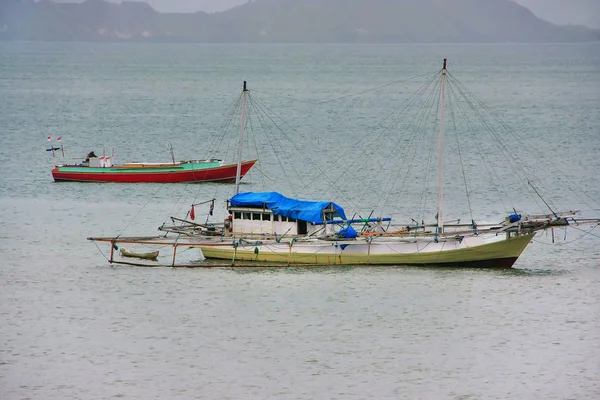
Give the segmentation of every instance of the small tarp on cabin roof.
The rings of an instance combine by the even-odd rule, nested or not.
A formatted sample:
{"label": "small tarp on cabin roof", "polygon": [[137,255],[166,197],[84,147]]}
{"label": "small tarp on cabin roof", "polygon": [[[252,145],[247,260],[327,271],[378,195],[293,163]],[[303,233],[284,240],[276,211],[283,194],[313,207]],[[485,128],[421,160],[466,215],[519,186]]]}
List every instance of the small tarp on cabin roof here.
{"label": "small tarp on cabin roof", "polygon": [[343,208],[335,203],[324,201],[312,201],[300,200],[288,198],[276,192],[244,192],[233,196],[230,200],[230,205],[236,207],[263,207],[263,205],[277,215],[281,215],[285,217],[316,223],[324,222],[322,216],[322,211],[332,205],[335,211],[334,216],[346,220],[346,217]]}

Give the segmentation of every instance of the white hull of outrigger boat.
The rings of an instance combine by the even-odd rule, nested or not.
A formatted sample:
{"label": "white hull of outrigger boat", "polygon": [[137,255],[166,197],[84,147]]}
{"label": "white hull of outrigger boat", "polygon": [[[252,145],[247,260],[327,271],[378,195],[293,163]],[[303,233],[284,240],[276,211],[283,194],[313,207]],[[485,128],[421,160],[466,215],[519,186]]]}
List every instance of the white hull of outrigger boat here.
{"label": "white hull of outrigger boat", "polygon": [[303,241],[291,241],[287,242],[242,240],[226,243],[197,244],[205,258],[227,260],[234,262],[245,261],[308,265],[398,265],[476,267],[489,268],[493,267],[510,268],[533,238],[534,234],[528,234],[508,238],[502,233],[501,235],[481,235],[457,239],[453,238],[443,239],[436,242],[432,239],[389,238],[370,240],[361,239],[355,240],[326,241],[318,239]]}

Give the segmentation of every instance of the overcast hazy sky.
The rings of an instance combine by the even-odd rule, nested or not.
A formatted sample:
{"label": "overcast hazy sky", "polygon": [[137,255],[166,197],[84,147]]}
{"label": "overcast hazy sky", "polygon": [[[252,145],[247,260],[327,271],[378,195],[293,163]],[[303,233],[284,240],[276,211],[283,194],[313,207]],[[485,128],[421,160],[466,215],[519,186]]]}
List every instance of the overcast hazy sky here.
{"label": "overcast hazy sky", "polygon": [[[563,24],[582,24],[596,28],[600,28],[600,0],[512,0],[527,7],[539,17],[554,23]],[[249,0],[143,0],[153,6],[157,11],[166,12],[192,12],[201,11],[212,12],[224,10],[240,4],[246,3]],[[84,1],[82,0],[61,0],[64,1]],[[119,0],[111,0],[113,1],[120,2]]]}

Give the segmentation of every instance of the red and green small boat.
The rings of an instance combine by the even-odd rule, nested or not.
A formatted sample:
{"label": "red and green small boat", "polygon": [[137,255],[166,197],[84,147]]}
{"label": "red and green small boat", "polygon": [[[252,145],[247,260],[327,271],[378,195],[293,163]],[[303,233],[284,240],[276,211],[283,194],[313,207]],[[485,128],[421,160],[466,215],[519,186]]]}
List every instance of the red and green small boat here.
{"label": "red and green small boat", "polygon": [[[52,176],[56,182],[70,181],[75,182],[109,182],[132,183],[192,183],[207,182],[236,183],[238,164],[224,164],[222,160],[212,159],[208,160],[185,161],[170,163],[153,163],[133,162],[120,165],[112,165],[108,157],[95,157],[78,164],[65,164],[55,166],[52,171]],[[255,165],[256,160],[240,162],[240,179]]]}
{"label": "red and green small boat", "polygon": [[[189,183],[210,182],[235,183],[237,192],[241,178],[253,167],[257,160],[243,161],[242,156],[243,142],[247,121],[245,96],[248,92],[245,80],[242,93],[240,129],[237,164],[226,164],[219,159],[196,160],[175,162],[172,146],[169,141],[172,162],[163,163],[141,162],[131,162],[120,165],[113,165],[111,156],[97,157],[93,151],[88,154],[86,159],[80,163],[56,165],[52,170],[52,176],[56,182],[68,181],[77,182],[109,182],[132,183]],[[51,151],[53,156],[60,150],[64,158],[64,150],[60,136],[57,140],[61,147],[54,147],[51,136],[48,136],[49,146],[46,151]]]}

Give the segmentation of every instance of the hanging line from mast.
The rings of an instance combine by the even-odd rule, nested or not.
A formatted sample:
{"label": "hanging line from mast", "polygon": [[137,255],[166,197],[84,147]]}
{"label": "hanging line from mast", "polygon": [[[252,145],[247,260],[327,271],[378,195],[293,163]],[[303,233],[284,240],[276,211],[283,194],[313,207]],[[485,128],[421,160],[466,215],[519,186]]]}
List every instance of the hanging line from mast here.
{"label": "hanging line from mast", "polygon": [[[455,88],[451,79],[449,79],[448,83],[449,99],[459,112],[462,119],[466,124],[468,129],[467,130],[470,134],[469,142],[474,144],[476,148],[476,154],[479,156],[481,164],[491,178],[489,183],[492,183],[492,189],[497,193],[499,201],[501,202],[504,209],[509,210],[504,202],[505,197],[510,200],[510,196],[503,185],[499,184],[501,180],[494,166],[494,162],[490,159],[481,142],[480,135],[477,134],[476,130],[469,114],[466,112],[461,104],[461,99]],[[456,121],[457,117],[454,116],[454,107],[451,107],[452,117],[454,121],[455,131],[458,140],[459,135],[456,126]],[[465,180],[466,178],[466,170],[465,172]]]}
{"label": "hanging line from mast", "polygon": [[[402,196],[407,187],[406,183],[415,164],[418,149],[422,143],[427,141],[427,136],[421,133],[430,131],[424,128],[430,120],[430,116],[434,108],[435,101],[439,94],[439,72],[437,72],[403,104],[400,112],[396,111],[390,115],[397,114],[376,139],[372,141],[370,147],[387,152],[387,163],[393,162],[392,168],[395,172],[392,179],[385,179],[383,194],[378,197],[376,207],[383,214],[382,203],[397,210],[397,205],[402,203]],[[384,136],[405,112],[418,102],[422,103],[410,121],[402,129],[401,135],[393,135],[393,141]],[[359,201],[363,203],[365,198],[373,198],[372,194],[375,190],[374,186],[377,181],[371,175]],[[424,187],[421,197],[421,204],[425,204],[427,194],[426,183],[430,172],[432,145],[430,141],[428,162],[425,171]],[[377,169],[376,175],[390,173],[385,168]],[[395,189],[400,181],[402,181],[399,190]],[[408,144],[402,143],[408,139]],[[370,160],[365,157],[367,164]],[[364,156],[369,153],[363,152]],[[408,213],[404,215],[411,217]],[[420,101],[424,97],[425,101]],[[423,96],[427,92],[427,96]]]}
{"label": "hanging line from mast", "polygon": [[[231,160],[231,152],[234,147],[231,142],[235,141],[236,135],[232,134],[233,127],[235,126],[235,118],[239,113],[241,102],[241,93],[232,101],[223,115],[225,117],[219,126],[215,130],[215,134],[211,135],[211,141],[208,146],[202,145],[201,147],[207,149],[206,152],[214,157],[226,160]],[[195,189],[192,198],[192,203],[195,203],[202,193],[206,192],[206,185],[198,185],[191,183],[186,183],[186,195],[174,204],[173,208],[169,214],[165,216],[164,225],[173,214],[176,208],[181,207],[181,204],[189,204],[187,199],[189,194],[188,189],[192,187]],[[220,187],[217,185],[211,185],[211,193],[207,195],[203,193],[202,197],[216,198]],[[222,148],[225,148],[225,153],[220,153]],[[185,218],[189,217],[189,210]]]}
{"label": "hanging line from mast", "polygon": [[[286,148],[286,146],[280,145],[281,135],[275,134],[271,125],[276,126],[279,131],[283,131],[269,115],[270,111],[267,106],[255,97],[251,95],[250,97],[252,108],[257,111],[255,114],[263,132],[268,145],[276,159],[280,169],[279,171],[283,174],[287,182],[292,181],[287,171],[286,164],[282,158],[282,150]],[[300,182],[303,182],[302,177],[295,168],[293,171]]]}
{"label": "hanging line from mast", "polygon": [[[379,133],[373,138],[370,133],[365,135],[362,139],[352,146],[363,149],[355,161],[356,169],[362,169],[369,164],[373,153],[387,152],[386,161],[404,159],[410,150],[406,146],[400,151],[404,152],[398,158],[397,148],[400,147],[402,140],[407,137],[413,142],[421,124],[424,120],[421,108],[408,124],[409,129],[402,133],[402,136],[394,136],[391,138],[386,134],[394,128],[402,116],[408,112],[412,106],[416,104],[425,92],[429,89],[431,84],[436,81],[435,74],[432,78],[418,89],[416,93],[403,102],[403,104],[387,115],[372,131],[380,129]],[[375,182],[371,175],[366,181],[367,183],[359,202],[364,198],[372,193]],[[339,180],[344,179],[344,175],[352,174],[352,170],[344,170],[337,178]],[[378,170],[377,175],[385,171]],[[410,126],[414,127],[411,132]],[[364,146],[362,142],[367,142]],[[379,200],[384,199],[381,196]]]}
{"label": "hanging line from mast", "polygon": [[[249,140],[251,140],[254,145],[255,153],[257,156],[259,153],[258,144],[257,144],[253,121],[253,113],[251,112],[252,108],[252,99],[249,95],[248,120],[248,124],[250,128],[250,133],[248,136]],[[264,189],[265,185],[265,180],[266,174],[262,171],[260,171],[260,175],[262,180],[262,186]],[[253,168],[257,169],[256,168],[256,163]]]}
{"label": "hanging line from mast", "polygon": [[142,212],[148,205],[149,203],[155,199],[160,191],[168,185],[159,185],[158,189],[154,192],[154,194],[148,197],[148,198],[142,207],[129,221],[126,225],[119,233],[115,238],[119,238],[139,216]]}
{"label": "hanging line from mast", "polygon": [[[573,181],[569,179],[564,180],[560,172],[556,171],[552,162],[549,162],[549,158],[535,152],[527,153],[527,158],[531,158],[534,159],[536,165],[543,165],[545,169],[551,172],[552,179],[555,179],[560,182],[560,186],[568,188],[572,194],[576,196],[581,202],[587,205],[590,209],[594,209],[599,205],[598,200],[580,188],[573,186]],[[509,125],[499,118],[491,111],[489,107],[469,91],[461,82],[457,82],[461,89],[470,94],[480,106],[488,112],[504,129],[507,134],[512,136],[519,143],[526,143],[525,139]],[[579,193],[585,194],[594,205],[592,205],[586,200],[580,197]],[[541,181],[537,177],[536,181]]]}
{"label": "hanging line from mast", "polygon": [[[237,139],[237,135],[229,134],[229,130],[234,126],[234,121],[237,115],[239,117],[239,111],[241,103],[241,94],[235,98],[235,99],[230,105],[227,110],[224,114],[225,118],[219,127],[215,130],[215,134],[211,136],[212,140],[208,148],[208,151],[214,153],[218,153],[220,150],[226,137],[233,139],[234,135]],[[228,145],[224,147],[228,150],[231,146]]]}
{"label": "hanging line from mast", "polygon": [[[413,167],[417,164],[416,159],[419,147],[428,143],[427,160],[423,170],[425,175],[421,178],[422,186],[418,210],[421,210],[422,218],[423,219],[427,202],[428,192],[427,186],[431,172],[433,155],[434,141],[432,137],[433,131],[428,125],[431,120],[432,113],[437,113],[436,101],[438,97],[440,84],[438,79],[436,79],[423,103],[418,110],[414,118],[410,121],[404,130],[408,132],[412,135],[412,139],[404,154],[411,153],[410,162],[401,164],[406,166],[405,172],[400,168],[393,183],[385,192],[390,194],[385,198],[388,203],[396,203],[400,204],[407,185],[407,181],[412,175]],[[390,201],[391,195],[398,179],[403,174],[404,176],[398,193]],[[411,219],[414,215],[405,215]],[[401,155],[402,160],[406,158]]]}
{"label": "hanging line from mast", "polygon": [[[282,156],[288,156],[284,153],[284,149],[289,146],[280,145],[283,136],[275,134],[271,125],[275,126],[279,132],[284,132],[270,116],[267,106],[255,97],[251,95],[250,100],[253,109],[256,110],[255,115],[262,129],[266,142],[265,147],[269,147],[276,159],[279,166],[279,170],[284,176],[287,182],[291,182],[292,180],[288,173],[288,168],[286,168],[286,163]],[[296,177],[303,184],[303,178],[296,169],[292,169]],[[273,182],[273,180],[269,178],[269,180]],[[295,146],[295,145],[292,141],[292,145]]]}
{"label": "hanging line from mast", "polygon": [[[209,145],[204,144],[200,147],[204,148],[207,154],[209,154],[214,158],[219,158],[226,161],[232,158],[231,152],[234,147],[232,142],[236,139],[237,135],[231,134],[235,123],[236,115],[238,117],[241,104],[241,93],[229,104],[225,113],[223,113],[224,118],[218,127],[214,130],[214,134],[210,135],[211,141]],[[199,197],[204,197],[217,198],[219,190],[223,187],[216,185],[210,185],[210,188],[205,185],[199,185],[191,183],[185,183],[185,196],[179,196],[168,215],[165,215],[164,225],[182,204],[189,204],[188,198],[191,194],[192,199],[191,202],[195,204]],[[207,187],[212,193],[206,194]],[[225,153],[220,153],[222,148],[225,149]],[[189,193],[191,188],[194,188],[193,193]],[[187,212],[186,220],[189,215],[189,211]]]}
{"label": "hanging line from mast", "polygon": [[[372,152],[379,153],[384,152],[386,163],[393,163],[393,168],[398,171],[393,175],[393,179],[386,179],[381,196],[377,196],[377,201],[374,208],[379,209],[383,212],[380,207],[381,203],[389,205],[396,203],[396,196],[392,193],[397,184],[403,171],[402,167],[406,165],[407,171],[404,182],[405,182],[414,164],[414,158],[416,157],[418,144],[423,141],[425,137],[419,134],[423,131],[422,126],[427,120],[427,111],[431,109],[422,105],[409,122],[407,128],[403,130],[400,136],[394,135],[393,140],[384,134],[392,130],[400,118],[422,95],[431,85],[423,85],[417,94],[411,97],[409,102],[403,109],[394,111],[395,115],[376,138],[369,143],[367,150],[363,150],[355,162],[356,169],[366,169]],[[365,198],[372,198],[374,192],[380,192],[375,187],[378,181],[371,174],[366,180],[362,193],[358,198],[358,203],[364,203]],[[376,171],[375,176],[390,172],[381,168]],[[430,93],[425,102],[427,106],[435,87]],[[408,145],[401,146],[403,139],[408,139]],[[340,179],[351,171],[345,171],[337,178]],[[411,162],[404,162],[410,158]],[[429,83],[436,82],[431,79]],[[401,191],[405,188],[403,184]],[[356,175],[352,178],[357,179]]]}
{"label": "hanging line from mast", "polygon": [[[370,161],[370,157],[373,152],[378,152],[382,149],[394,149],[389,144],[389,138],[385,135],[402,115],[407,112],[410,108],[419,98],[419,94],[427,90],[431,83],[435,81],[436,75],[430,78],[428,82],[421,86],[416,94],[406,99],[401,106],[397,108],[384,117],[378,125],[351,146],[351,148],[359,148],[362,150],[354,160],[355,168],[351,169],[345,168],[341,170],[341,173],[333,178],[336,181],[343,181],[347,179],[346,175],[357,181],[368,182],[363,185],[365,188],[364,193],[368,193],[374,183],[372,176],[368,179],[362,178],[355,173],[354,170],[361,170]],[[331,189],[337,189],[339,194],[340,193],[348,198],[353,198],[344,191],[336,187],[331,187],[325,192],[325,196],[329,194]],[[346,157],[346,154],[342,154],[331,161],[331,165],[337,165],[342,158]],[[355,207],[362,202],[361,198],[352,201]],[[315,179],[325,176],[325,172],[322,171]],[[379,129],[379,133],[373,138],[370,134],[377,131]],[[332,168],[327,171],[329,172],[336,170]],[[306,186],[301,189],[306,190]],[[396,146],[400,143],[397,141]]]}
{"label": "hanging line from mast", "polygon": [[535,187],[529,180],[528,183],[532,188],[533,190],[538,196],[541,200],[557,219],[560,217],[557,214],[544,198],[541,195]]}
{"label": "hanging line from mast", "polygon": [[[512,169],[516,176],[524,183],[530,179],[528,171],[525,168],[523,162],[515,162],[515,156],[517,155],[508,151],[514,147],[509,145],[489,122],[485,116],[481,113],[475,105],[472,99],[477,99],[474,95],[469,96],[464,92],[461,89],[451,74],[449,74],[449,81],[454,84],[458,92],[474,114],[478,117],[481,124],[483,125],[494,140],[490,143],[497,144],[498,153],[505,158],[507,166]],[[534,194],[530,188],[525,185],[524,189],[527,190],[534,198]],[[541,209],[544,208],[537,202]],[[490,161],[490,166],[493,165]]]}
{"label": "hanging line from mast", "polygon": [[[532,174],[533,167],[526,164],[525,160],[529,159],[534,160],[536,165],[543,165],[545,169],[551,171],[552,179],[558,181],[562,187],[570,188],[570,193],[576,197],[580,202],[587,205],[590,209],[594,209],[594,206],[580,195],[582,193],[588,197],[594,204],[598,204],[596,199],[584,191],[579,188],[575,188],[572,181],[568,179],[565,181],[560,173],[556,172],[553,164],[549,162],[549,159],[534,151],[523,154],[525,141],[524,138],[498,117],[479,99],[467,88],[459,81],[450,74],[450,78],[454,81],[460,92],[468,99],[470,107],[477,109],[473,103],[474,100],[479,107],[488,113],[491,118],[498,122],[503,129],[503,133],[508,137],[512,137],[518,145],[510,146],[494,129],[487,128],[495,138],[495,141],[502,144],[498,148],[507,160],[509,166],[521,180],[523,187],[530,195],[538,205],[542,211],[546,209],[545,205],[539,201],[540,197],[535,193],[527,182],[537,181],[539,187],[543,188],[546,192],[550,192],[543,184],[542,180]],[[515,164],[515,155],[521,156],[519,162]],[[508,154],[509,147],[513,152]],[[549,206],[552,203],[545,199]]]}
{"label": "hanging line from mast", "polygon": [[[415,134],[425,131],[427,135],[419,135],[424,143],[428,143],[427,160],[424,169],[424,175],[421,180],[422,186],[418,209],[422,223],[426,219],[426,215],[428,211],[428,203],[430,179],[433,172],[434,164],[434,150],[436,142],[434,131],[434,122],[438,119],[439,103],[439,96],[441,85],[439,78],[430,91],[429,95],[420,111],[421,115],[420,120],[413,130]],[[410,175],[410,169],[407,169],[402,187],[398,199],[399,202],[404,191],[405,183]]]}
{"label": "hanging line from mast", "polygon": [[408,81],[412,81],[429,75],[429,73],[422,74],[405,79],[392,82],[373,88],[369,89],[356,93],[350,94],[336,98],[315,103],[319,105],[346,99],[348,98],[361,96],[367,93],[371,92],[392,86],[396,85],[400,83],[404,83]]}
{"label": "hanging line from mast", "polygon": [[467,182],[467,180],[465,168],[464,161],[461,149],[460,135],[459,135],[456,123],[456,118],[454,112],[454,108],[452,105],[452,93],[449,83],[448,86],[449,91],[448,102],[450,111],[450,115],[453,125],[455,139],[461,168],[461,172],[463,180],[468,208],[473,227],[475,227],[475,224],[473,214],[469,189]]}
{"label": "hanging line from mast", "polygon": [[268,95],[271,97],[279,98],[312,104],[320,105],[338,101],[343,100],[354,97],[358,97],[368,93],[386,88],[392,86],[411,81],[425,77],[429,75],[429,73],[422,73],[424,74],[417,75],[404,79],[395,81],[382,85],[364,90],[359,92],[346,95],[321,101],[299,99],[291,96],[284,96],[282,95],[269,93],[261,90],[253,90],[253,92],[263,95]]}
{"label": "hanging line from mast", "polygon": [[[324,172],[312,159],[301,146],[297,146],[290,136],[285,133],[285,132],[274,119],[270,114],[264,110],[268,110],[271,114],[276,115],[275,113],[268,109],[268,108],[264,103],[256,101],[256,98],[253,103],[257,105],[262,112],[263,110],[263,114],[278,130],[281,135],[282,139],[284,139],[293,146],[296,151],[304,157],[304,160],[310,162],[317,171],[323,176],[324,176],[329,186],[336,188],[341,192],[342,190],[336,183],[336,182],[330,179]],[[278,118],[283,121],[279,116]],[[274,153],[277,155],[277,152]]]}
{"label": "hanging line from mast", "polygon": [[[343,171],[337,179],[341,179],[347,174],[353,175],[353,179],[363,182],[362,194],[356,199],[359,204],[366,204],[373,199],[373,193],[380,193],[373,208],[380,209],[379,218],[383,216],[382,202],[395,210],[396,199],[402,194],[395,194],[394,190],[402,174],[404,166],[407,170],[406,179],[412,169],[417,152],[418,145],[426,138],[420,133],[424,130],[420,128],[427,120],[427,107],[421,106],[402,131],[400,135],[385,135],[396,127],[401,117],[417,104],[422,97],[436,80],[434,76],[413,95],[404,102],[402,107],[398,108],[388,115],[384,121],[388,121],[387,125],[380,124],[383,128],[380,132],[367,146],[355,160],[356,170],[367,170],[373,154],[380,158],[385,159],[385,163],[376,169],[375,176],[389,173],[385,166],[390,166],[394,172],[393,179],[385,179],[384,189],[375,187],[380,182],[371,175],[367,177],[360,177],[350,171]],[[404,140],[408,140],[408,145],[402,146]],[[405,189],[402,185],[400,192]],[[408,158],[411,162],[405,162]],[[366,138],[371,139],[367,134]]]}
{"label": "hanging line from mast", "polygon": [[[352,145],[351,148],[355,148],[368,149],[377,147],[383,141],[384,135],[391,127],[394,122],[398,119],[400,115],[406,111],[407,107],[402,107],[414,103],[418,98],[418,96],[413,96],[406,99],[402,106],[397,108],[381,120],[379,124]],[[430,80],[419,89],[419,92],[426,89],[429,83],[435,79],[434,75]],[[337,164],[346,155],[341,155],[332,161],[333,164]],[[385,128],[374,138],[370,134],[383,127]],[[358,157],[364,157],[365,152],[363,151]],[[390,119],[392,120],[386,127],[385,123]],[[349,173],[349,171],[344,171],[344,173]],[[342,178],[343,174],[337,178]]]}
{"label": "hanging line from mast", "polygon": [[[388,114],[377,127],[385,126],[375,138],[368,134],[354,144],[351,148],[362,148],[359,156],[354,159],[355,168],[351,169],[343,169],[341,173],[335,180],[343,180],[345,175],[350,175],[353,179],[363,181],[360,177],[352,171],[361,169],[363,165],[369,162],[370,158],[370,151],[375,151],[379,153],[381,149],[390,150],[389,160],[393,157],[398,158],[394,148],[400,145],[400,140],[396,141],[394,145],[390,147],[389,138],[384,136],[399,118],[405,112],[420,98],[420,94],[428,89],[432,82],[436,82],[437,72],[427,83],[423,85],[416,94],[406,100],[403,104],[406,107],[401,107]],[[371,188],[374,183],[371,175],[369,179],[365,179],[364,192],[363,197],[367,194],[372,198]],[[346,156],[343,154],[333,161],[334,165],[342,158]],[[378,203],[386,197],[389,199],[389,196],[383,196],[378,198]],[[387,120],[391,120],[386,127],[384,124]],[[362,142],[367,142],[363,147]],[[397,180],[399,175],[395,175]],[[414,138],[410,142],[414,142]],[[360,160],[364,160],[362,164]],[[344,193],[342,190],[338,192]],[[302,190],[306,189],[305,186]]]}

